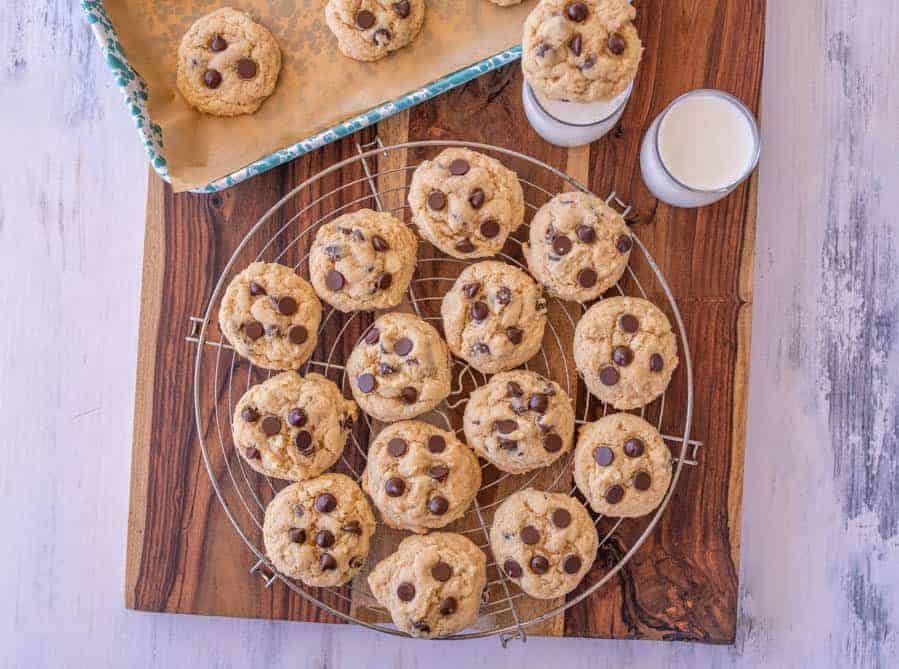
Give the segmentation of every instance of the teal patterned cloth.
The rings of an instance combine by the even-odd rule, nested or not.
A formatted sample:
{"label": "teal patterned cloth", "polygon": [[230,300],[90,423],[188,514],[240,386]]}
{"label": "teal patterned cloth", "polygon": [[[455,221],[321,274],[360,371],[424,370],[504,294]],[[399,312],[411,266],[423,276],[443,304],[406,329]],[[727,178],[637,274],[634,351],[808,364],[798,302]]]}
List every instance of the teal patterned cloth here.
{"label": "teal patterned cloth", "polygon": [[[237,184],[252,176],[259,174],[429,99],[519,58],[521,54],[520,45],[514,47],[462,69],[403,96],[352,118],[257,160],[233,173],[192,191],[201,193],[216,192]],[[150,119],[147,107],[148,91],[146,83],[130,65],[123,50],[115,29],[108,17],[102,0],[82,0],[83,9],[124,98],[126,106],[134,119],[140,137],[145,146],[152,166],[163,179],[169,181],[161,128]]]}

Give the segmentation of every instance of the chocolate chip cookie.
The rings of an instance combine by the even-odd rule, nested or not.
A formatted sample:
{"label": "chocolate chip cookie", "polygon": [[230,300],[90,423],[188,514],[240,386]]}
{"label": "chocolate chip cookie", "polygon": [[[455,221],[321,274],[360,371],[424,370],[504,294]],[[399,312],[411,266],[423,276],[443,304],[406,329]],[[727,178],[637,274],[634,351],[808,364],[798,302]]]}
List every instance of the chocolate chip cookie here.
{"label": "chocolate chip cookie", "polygon": [[666,315],[648,300],[630,297],[615,297],[602,300],[589,308],[576,326],[574,341],[574,359],[589,391],[602,401],[622,410],[637,408],[650,403],[664,392],[678,363],[676,338]]}
{"label": "chocolate chip cookie", "polygon": [[451,148],[443,151],[435,159],[423,162],[416,168],[411,181],[408,199],[413,215],[413,220],[422,236],[443,252],[458,258],[476,258],[493,256],[501,250],[509,234],[522,223],[524,214],[524,201],[522,189],[516,174],[492,157],[463,148]]}
{"label": "chocolate chip cookie", "polygon": [[576,499],[566,494],[545,492],[528,487],[511,495],[497,508],[490,531],[490,545],[496,561],[508,578],[519,585],[524,592],[537,599],[550,599],[563,596],[574,589],[590,569],[595,559],[598,547],[598,537],[593,521],[584,506]]}
{"label": "chocolate chip cookie", "polygon": [[357,415],[356,403],[344,398],[335,384],[319,374],[309,372],[304,378],[292,370],[277,375],[249,389],[237,403],[232,420],[232,429],[235,448],[253,469],[266,475],[289,480],[303,480],[319,475],[337,461],[344,448]]}
{"label": "chocolate chip cookie", "polygon": [[353,349],[347,364],[347,370],[352,392],[358,404],[367,414],[381,421],[389,422],[411,418],[433,409],[450,394],[451,386],[451,357],[446,345],[435,328],[414,315],[398,312],[392,312],[380,316]]}
{"label": "chocolate chip cookie", "polygon": [[441,308],[444,330],[450,350],[478,370],[487,374],[508,370],[521,365],[535,355],[541,346],[547,317],[547,307],[540,288],[525,272],[514,266],[496,261],[484,261],[468,267],[459,275],[452,288],[444,297]]}
{"label": "chocolate chip cookie", "polygon": [[275,40],[269,31],[245,14],[230,8],[222,8],[202,17],[194,23],[184,36],[178,50],[177,71],[177,86],[189,104],[204,113],[219,116],[233,116],[255,112],[266,98],[274,91],[281,66],[281,52]]}
{"label": "chocolate chip cookie", "polygon": [[650,513],[659,505],[668,489],[672,475],[672,459],[669,449],[656,429],[640,417],[626,413],[615,413],[583,426],[580,430],[575,451],[574,477],[577,486],[597,513],[613,517],[636,517]]}
{"label": "chocolate chip cookie", "polygon": [[489,461],[502,471],[518,474],[549,465],[571,449],[574,431],[574,412],[571,398],[558,384],[533,372],[522,370],[515,370],[494,375],[488,383],[471,393],[464,412],[464,427],[466,439],[479,455]]}
{"label": "chocolate chip cookie", "polygon": [[422,536],[410,536],[403,540],[395,552],[377,564],[369,576],[368,582],[375,599],[389,611],[394,622],[399,629],[415,637],[441,637],[461,631],[476,621],[483,591],[486,585],[486,555],[470,540],[459,534],[437,532]]}
{"label": "chocolate chip cookie", "polygon": [[325,10],[326,23],[338,41],[338,47],[343,54],[356,60],[365,61],[377,60],[409,44],[419,33],[425,17],[425,0],[329,0]]}
{"label": "chocolate chip cookie", "polygon": [[522,247],[531,274],[544,285],[548,293],[562,299],[583,302],[591,301],[616,284],[625,270],[633,243],[630,233],[621,215],[595,195],[581,192],[565,192],[554,197],[541,207],[530,222],[529,243]]}
{"label": "chocolate chip cookie", "polygon": [[289,267],[275,263],[254,262],[236,276],[227,287],[219,311],[219,322],[222,333],[237,352],[259,366],[275,370],[295,369],[307,360],[315,349],[322,311],[320,302],[311,285]]}
{"label": "chocolate chip cookie", "polygon": [[468,446],[456,438],[454,434],[420,421],[404,421],[387,426],[370,444],[367,456],[367,463],[362,480],[362,486],[380,512],[384,522],[392,527],[420,533],[445,526],[464,515],[481,485],[481,469],[477,458]]}
{"label": "chocolate chip cookie", "polygon": [[532,87],[551,99],[579,102],[591,102],[613,98],[624,91],[635,78],[642,53],[642,44],[633,23],[636,11],[626,0],[541,0],[525,21],[522,49],[522,67],[526,78]]}
{"label": "chocolate chip cookie", "polygon": [[329,587],[345,584],[363,568],[370,548],[370,541],[376,526],[374,515],[362,491],[354,481],[343,474],[331,473],[287,486],[276,495],[266,509],[263,530],[266,554],[280,573],[300,580],[310,587]]}
{"label": "chocolate chip cookie", "polygon": [[320,297],[340,311],[385,309],[399,305],[415,271],[417,250],[417,237],[409,227],[389,213],[363,209],[340,217],[322,226],[318,231],[311,249],[309,263],[311,282]]}

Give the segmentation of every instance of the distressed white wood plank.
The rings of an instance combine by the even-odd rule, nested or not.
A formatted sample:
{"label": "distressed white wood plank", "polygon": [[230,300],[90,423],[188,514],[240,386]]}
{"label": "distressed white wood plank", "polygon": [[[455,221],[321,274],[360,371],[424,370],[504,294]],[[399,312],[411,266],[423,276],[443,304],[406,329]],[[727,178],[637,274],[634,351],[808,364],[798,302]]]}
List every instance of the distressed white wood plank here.
{"label": "distressed white wood plank", "polygon": [[897,536],[899,345],[899,213],[899,12],[894,3],[853,0],[769,2],[763,106],[764,150],[761,177],[742,555],[739,643],[731,648],[676,644],[534,639],[503,651],[495,640],[458,644],[406,642],[344,627],[145,614],[124,611],[122,591],[135,354],[146,170],[142,149],[78,8],[65,1],[19,3],[0,3],[0,122],[4,159],[0,181],[0,286],[6,319],[0,333],[0,497],[4,514],[4,540],[0,547],[0,663],[11,666],[132,666],[409,667],[626,666],[889,667],[898,665],[899,547]]}

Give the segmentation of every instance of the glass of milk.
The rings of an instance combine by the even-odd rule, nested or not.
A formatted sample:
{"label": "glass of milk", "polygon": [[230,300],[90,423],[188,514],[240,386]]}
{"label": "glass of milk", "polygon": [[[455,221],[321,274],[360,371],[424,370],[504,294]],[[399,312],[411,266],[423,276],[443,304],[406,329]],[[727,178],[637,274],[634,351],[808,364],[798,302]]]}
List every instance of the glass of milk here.
{"label": "glass of milk", "polygon": [[725,92],[713,89],[696,89],[678,97],[656,118],[644,136],[641,149],[641,169],[644,181],[651,192],[660,200],[674,206],[691,208],[710,204],[726,196],[748,177],[757,165],[760,153],[759,129],[751,112],[740,100]]}
{"label": "glass of milk", "polygon": [[551,100],[535,89],[524,79],[522,86],[523,107],[531,126],[547,141],[558,146],[568,147],[584,145],[601,138],[613,128],[621,117],[633,89],[633,81],[628,85],[627,89],[614,98],[587,103],[579,103],[560,100]]}

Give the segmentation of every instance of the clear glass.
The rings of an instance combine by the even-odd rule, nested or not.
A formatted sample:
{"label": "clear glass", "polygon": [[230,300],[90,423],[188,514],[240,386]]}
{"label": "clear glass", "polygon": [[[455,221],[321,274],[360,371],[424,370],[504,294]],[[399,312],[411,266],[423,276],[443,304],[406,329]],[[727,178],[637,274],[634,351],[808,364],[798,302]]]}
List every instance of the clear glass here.
{"label": "clear glass", "polygon": [[[532,127],[549,143],[564,147],[578,146],[588,144],[601,138],[615,127],[622,115],[633,89],[633,81],[622,94],[605,103],[581,103],[554,101],[542,102],[525,79],[522,84],[522,95],[525,112]],[[551,104],[552,114],[546,107]],[[590,117],[595,114],[595,121]],[[584,123],[585,118],[590,120]]]}
{"label": "clear glass", "polygon": [[[671,102],[655,119],[645,134],[642,142],[640,160],[643,179],[650,191],[660,200],[674,206],[689,208],[703,206],[720,200],[731,192],[750,175],[757,165],[759,159],[761,146],[759,129],[755,119],[751,112],[742,101],[726,92],[714,89],[695,89],[680,96]],[[705,189],[692,187],[682,182],[671,173],[661,155],[659,147],[659,128],[670,111],[683,101],[696,96],[712,96],[727,101],[742,113],[747,120],[752,133],[750,159],[740,176],[721,188]]]}

